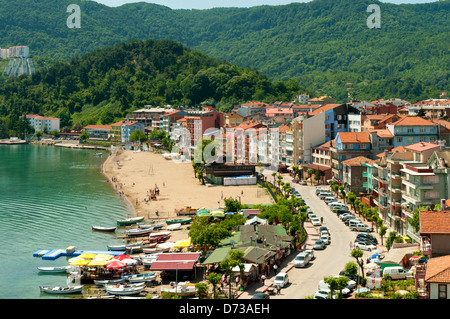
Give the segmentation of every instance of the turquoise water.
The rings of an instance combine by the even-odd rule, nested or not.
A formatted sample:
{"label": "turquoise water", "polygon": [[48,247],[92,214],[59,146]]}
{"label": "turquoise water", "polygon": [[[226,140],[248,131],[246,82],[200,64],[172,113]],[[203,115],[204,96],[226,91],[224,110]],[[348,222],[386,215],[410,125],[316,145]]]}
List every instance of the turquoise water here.
{"label": "turquoise water", "polygon": [[92,231],[92,225],[107,226],[116,226],[116,220],[130,215],[126,205],[116,194],[99,169],[106,155],[94,156],[95,151],[70,149],[48,146],[26,145],[0,146],[0,236],[1,240],[0,253],[1,262],[0,267],[0,299],[20,299],[59,298],[39,292],[39,285],[55,285],[66,286],[66,275],[38,274],[37,266],[53,266],[68,265],[67,257],[60,257],[54,261],[33,257],[34,252],[41,249],[64,249],[72,245],[81,250],[106,250],[109,243],[119,243],[123,241],[114,238],[117,234]]}

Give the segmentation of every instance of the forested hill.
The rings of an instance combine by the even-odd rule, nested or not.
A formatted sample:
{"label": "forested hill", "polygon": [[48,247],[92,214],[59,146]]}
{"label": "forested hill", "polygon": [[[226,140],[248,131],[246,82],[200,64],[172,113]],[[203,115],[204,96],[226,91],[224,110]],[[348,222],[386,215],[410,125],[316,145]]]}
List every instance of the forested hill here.
{"label": "forested hill", "polygon": [[61,127],[68,126],[78,123],[83,125],[94,124],[108,124],[121,119],[129,112],[145,105],[158,105],[189,106],[198,105],[203,102],[223,109],[250,100],[288,100],[294,95],[304,91],[295,81],[278,81],[273,83],[264,75],[253,70],[239,68],[226,62],[214,59],[171,40],[132,40],[132,41],[97,50],[80,58],[76,57],[67,62],[60,62],[51,67],[43,69],[30,76],[22,76],[10,79],[0,84],[0,138],[11,134],[7,131],[16,129],[19,116],[25,114],[40,114],[61,117]]}
{"label": "forested hill", "polygon": [[[370,0],[313,0],[309,2],[278,6],[262,6],[247,8],[219,8],[207,10],[175,10],[162,6],[146,3],[135,3],[113,8],[90,1],[68,0],[0,0],[0,46],[29,45],[32,54],[61,59],[83,54],[99,48],[133,39],[171,39],[201,51],[215,58],[222,59],[241,67],[248,67],[258,70],[273,80],[297,79],[301,85],[316,90],[318,94],[327,93],[341,101],[346,101],[348,86],[354,98],[373,99],[384,97],[398,97],[414,101],[435,96],[449,89],[448,71],[449,67],[450,0],[439,1],[434,3],[397,5]],[[69,29],[66,24],[69,14],[66,9],[69,4],[78,4],[81,9],[81,29]],[[366,11],[369,4],[378,4],[381,9],[381,28],[369,29],[366,22],[370,14]]]}

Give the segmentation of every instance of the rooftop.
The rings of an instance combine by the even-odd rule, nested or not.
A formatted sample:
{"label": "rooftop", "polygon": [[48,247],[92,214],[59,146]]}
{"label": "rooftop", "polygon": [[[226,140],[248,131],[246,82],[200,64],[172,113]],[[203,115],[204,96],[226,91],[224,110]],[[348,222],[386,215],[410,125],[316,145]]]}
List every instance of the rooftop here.
{"label": "rooftop", "polygon": [[432,121],[416,116],[406,116],[393,123],[390,125],[399,126],[437,126],[437,124],[432,122]]}
{"label": "rooftop", "polygon": [[370,132],[366,131],[364,132],[339,132],[338,134],[341,141],[341,143],[347,144],[348,143],[354,144],[363,143],[370,143]]}
{"label": "rooftop", "polygon": [[353,158],[343,161],[342,164],[349,166],[362,166],[363,163],[371,164],[375,161],[363,156],[359,156],[354,158]]}
{"label": "rooftop", "polygon": [[450,211],[446,210],[436,211],[420,211],[420,234],[450,234]]}
{"label": "rooftop", "polygon": [[428,260],[427,265],[425,279],[426,282],[450,283],[450,254],[445,256],[431,258]]}

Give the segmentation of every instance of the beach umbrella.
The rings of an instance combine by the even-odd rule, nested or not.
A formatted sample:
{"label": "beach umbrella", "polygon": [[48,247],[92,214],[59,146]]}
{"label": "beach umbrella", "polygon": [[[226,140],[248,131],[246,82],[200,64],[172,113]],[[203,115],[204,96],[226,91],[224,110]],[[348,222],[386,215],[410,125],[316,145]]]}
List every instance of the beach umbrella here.
{"label": "beach umbrella", "polygon": [[373,259],[374,258],[380,258],[381,257],[380,254],[374,254],[369,257],[371,258]]}
{"label": "beach umbrella", "polygon": [[111,261],[105,266],[108,269],[118,269],[123,268],[127,266],[127,264],[121,261],[115,260]]}
{"label": "beach umbrella", "polygon": [[420,261],[418,260],[422,257],[418,256],[413,256],[409,259],[411,262],[415,262]]}
{"label": "beach umbrella", "polygon": [[91,261],[86,259],[78,259],[73,261],[69,264],[72,266],[84,266],[88,265]]}
{"label": "beach umbrella", "polygon": [[118,255],[112,258],[112,260],[121,261],[125,260],[126,259],[134,259],[131,256],[123,254],[119,255]]}
{"label": "beach umbrella", "polygon": [[88,266],[104,266],[108,264],[108,261],[99,259],[94,259],[89,262]]}
{"label": "beach umbrella", "polygon": [[381,260],[377,258],[374,258],[370,260],[372,261],[370,262],[374,263],[378,263],[378,265],[381,261]]}
{"label": "beach umbrella", "polygon": [[97,254],[88,253],[84,253],[78,256],[79,258],[88,259],[93,259]]}
{"label": "beach umbrella", "polygon": [[109,254],[100,254],[96,255],[93,259],[94,260],[102,260],[107,261],[113,258],[114,258],[114,256]]}

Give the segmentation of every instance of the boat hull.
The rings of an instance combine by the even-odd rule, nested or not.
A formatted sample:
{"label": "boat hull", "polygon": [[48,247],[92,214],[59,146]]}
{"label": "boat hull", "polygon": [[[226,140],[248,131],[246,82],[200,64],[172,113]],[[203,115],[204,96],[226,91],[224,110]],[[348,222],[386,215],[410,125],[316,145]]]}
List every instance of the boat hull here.
{"label": "boat hull", "polygon": [[95,231],[112,232],[114,232],[116,229],[116,227],[108,227],[96,226],[92,226],[92,230]]}
{"label": "boat hull", "polygon": [[51,294],[68,294],[81,293],[84,287],[83,285],[79,285],[81,286],[65,287],[56,287],[44,286],[40,286],[40,291],[43,292]]}

